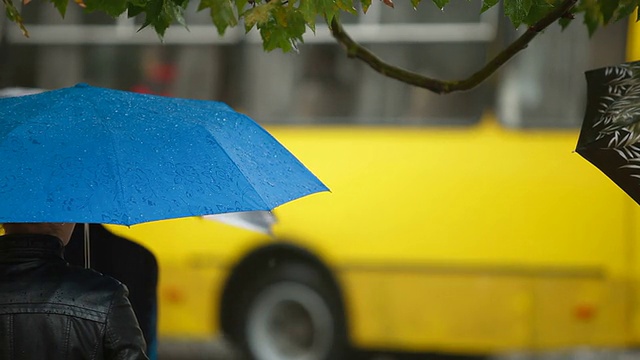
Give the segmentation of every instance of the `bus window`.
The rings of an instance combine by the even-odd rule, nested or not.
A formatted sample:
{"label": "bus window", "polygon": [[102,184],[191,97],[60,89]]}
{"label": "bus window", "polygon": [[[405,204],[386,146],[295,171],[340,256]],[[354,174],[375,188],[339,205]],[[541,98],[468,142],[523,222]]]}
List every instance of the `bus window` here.
{"label": "bus window", "polygon": [[[329,38],[322,42],[316,37],[308,36],[305,44],[300,45],[300,54],[263,54],[260,45],[247,45],[246,51],[251,62],[245,63],[247,70],[243,89],[248,90],[243,97],[243,107],[251,114],[271,123],[337,123],[370,125],[381,124],[473,124],[481,117],[490,85],[486,84],[471,91],[441,96],[380,75],[359,60],[348,59],[343,50],[332,43],[333,39]],[[409,6],[401,6],[391,9],[380,3],[373,3],[366,16],[345,18],[345,28],[352,37],[387,62],[429,76],[442,79],[461,79],[469,76],[486,61],[488,44],[495,39],[495,12],[479,15],[480,1],[457,0],[450,3],[444,12],[439,10],[431,3],[423,3],[417,12]],[[469,8],[478,7],[473,12]]]}
{"label": "bus window", "polygon": [[[33,37],[25,39],[15,26],[9,26],[9,50],[4,71],[7,85],[52,88],[67,86],[84,81],[95,85],[129,90],[145,79],[151,61],[159,61],[173,69],[172,82],[159,91],[173,96],[221,100],[266,124],[357,124],[362,125],[397,124],[402,125],[473,124],[480,118],[491,94],[492,85],[488,83],[474,90],[442,96],[382,76],[360,61],[347,58],[321,21],[315,36],[309,31],[298,52],[284,54],[278,50],[265,54],[256,30],[244,36],[242,28],[228,30],[224,37],[219,37],[205,12],[197,12],[195,2],[185,15],[190,32],[176,26],[169,29],[163,46],[150,28],[136,33],[143,19],[122,17],[115,20],[96,14],[86,17],[78,7],[70,6],[63,21],[53,7],[32,3],[25,10],[25,19]],[[486,62],[488,48],[496,36],[496,10],[480,15],[481,0],[453,0],[443,13],[431,3],[425,3],[415,12],[409,5],[391,9],[375,1],[365,16],[343,16],[347,31],[357,40],[388,62],[428,76],[444,79],[459,79],[467,77]]]}
{"label": "bus window", "polygon": [[[456,124],[474,124],[488,108],[494,107],[501,122],[507,126],[520,128],[575,127],[580,123],[584,109],[585,87],[583,72],[587,69],[624,61],[626,23],[622,21],[601,29],[590,40],[579,18],[563,32],[555,23],[481,86],[473,90],[440,96],[380,75],[358,60],[349,59],[320,22],[315,36],[310,33],[297,53],[264,52],[257,31],[244,35],[242,29],[229,29],[223,38],[217,35],[206,13],[196,11],[194,3],[185,16],[190,26],[189,32],[177,26],[169,29],[163,46],[150,28],[136,33],[142,19],[119,18],[115,20],[96,14],[85,16],[78,7],[70,6],[63,21],[52,6],[34,3],[25,7],[25,20],[33,36],[27,40],[15,26],[7,26],[8,35],[1,58],[0,79],[3,86],[26,86],[52,89],[85,81],[94,85],[130,90],[146,79],[150,59],[161,62],[165,69],[164,84],[155,92],[182,97],[222,100],[266,124],[447,125]],[[481,0],[454,0],[441,12],[431,3],[421,4],[418,12],[405,5],[391,9],[375,1],[365,16],[344,16],[345,27],[351,35],[386,61],[428,76],[444,79],[463,79],[482,67],[494,51],[520,35],[497,8],[483,14],[468,9],[481,6]],[[506,38],[505,44],[496,46],[497,38]]]}
{"label": "bus window", "polygon": [[[498,87],[497,110],[500,121],[507,126],[521,128],[578,128],[582,120],[585,106],[586,92],[586,82],[584,76],[584,70],[620,63],[625,60],[625,50],[627,25],[624,20],[600,29],[590,39],[586,28],[580,19],[575,19],[573,23],[563,31],[558,24],[554,24],[532,41],[528,48],[509,62],[501,72],[501,80]],[[522,33],[524,29],[519,31],[511,30],[508,37],[514,38]]]}

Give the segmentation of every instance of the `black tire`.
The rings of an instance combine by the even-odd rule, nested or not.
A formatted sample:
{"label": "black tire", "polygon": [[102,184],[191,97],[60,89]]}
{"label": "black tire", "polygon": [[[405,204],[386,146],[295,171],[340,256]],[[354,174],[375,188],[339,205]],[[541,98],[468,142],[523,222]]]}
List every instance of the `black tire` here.
{"label": "black tire", "polygon": [[284,262],[262,274],[255,274],[254,280],[243,289],[241,298],[237,298],[238,312],[234,314],[234,328],[243,351],[249,359],[262,360],[338,360],[347,359],[347,341],[344,314],[339,294],[330,279],[321,272],[310,265],[299,262]]}

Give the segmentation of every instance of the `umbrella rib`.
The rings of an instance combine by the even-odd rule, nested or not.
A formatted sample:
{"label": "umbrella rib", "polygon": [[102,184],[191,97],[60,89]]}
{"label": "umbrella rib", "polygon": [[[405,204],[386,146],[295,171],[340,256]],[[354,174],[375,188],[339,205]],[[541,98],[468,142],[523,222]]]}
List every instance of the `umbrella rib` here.
{"label": "umbrella rib", "polygon": [[[112,165],[112,169],[118,180],[116,183],[118,184],[118,190],[114,197],[120,197],[120,201],[114,202],[117,204],[121,204],[121,206],[127,207],[127,204],[124,200],[124,187],[122,183],[123,179],[122,173],[119,165],[120,163],[120,158],[118,150],[116,143],[115,132],[110,129],[103,121],[98,121],[108,135],[110,139],[110,144],[115,161]],[[124,225],[131,226],[131,219],[129,215],[129,211],[124,211],[121,216],[127,217],[120,220],[125,220]],[[93,108],[97,110],[99,108],[96,104],[92,104],[95,106]],[[110,114],[102,114],[107,116]],[[103,119],[100,116],[99,119]]]}
{"label": "umbrella rib", "polygon": [[[204,127],[206,130],[210,132],[216,141],[216,145],[221,149],[224,154],[231,162],[236,168],[247,182],[247,183],[251,185],[253,189],[257,189],[256,188],[250,178],[237,164],[235,160],[221,144],[218,137],[216,133],[206,128],[207,127],[199,123],[199,125]],[[270,205],[268,201],[263,197],[261,193],[256,190],[256,193],[262,201],[265,206],[265,209],[245,209],[248,210],[265,210],[269,211],[273,209]],[[263,131],[261,127],[257,127]]]}
{"label": "umbrella rib", "polygon": [[[113,171],[117,174],[118,182],[118,194],[116,194],[116,197],[120,197],[120,201],[116,201],[117,204],[121,204],[125,207],[128,207],[128,205],[125,201],[124,192],[124,186],[122,182],[123,180],[122,172],[119,165],[120,163],[120,158],[116,144],[115,135],[110,131],[110,135],[112,139],[112,143],[111,145],[113,149],[113,153],[115,158],[114,166],[115,170]],[[126,221],[125,225],[131,225],[131,219],[129,215],[125,215],[126,217]],[[123,213],[126,214],[131,214],[128,210]]]}
{"label": "umbrella rib", "polygon": [[[236,113],[239,114],[241,119],[251,122],[254,126],[255,130],[260,132],[262,136],[270,139],[281,147],[286,150],[286,147],[282,144],[269,132],[256,122],[249,117],[240,113]],[[286,200],[268,201],[262,196],[262,194],[256,191],[256,192],[266,206],[268,207],[264,209],[256,209],[259,210],[273,210],[274,208],[299,197],[300,196],[291,196],[290,194]],[[233,157],[227,152],[225,148],[221,146],[215,133],[212,132],[217,144],[221,147],[227,157],[231,160],[251,186],[255,189],[256,187],[254,183],[250,179],[236,164]],[[291,160],[303,168],[306,168],[303,163],[287,150],[292,159]],[[323,189],[318,191],[330,191],[321,181],[316,178],[316,179]],[[304,195],[307,195],[317,191],[308,192]],[[311,175],[315,177],[312,173]]]}

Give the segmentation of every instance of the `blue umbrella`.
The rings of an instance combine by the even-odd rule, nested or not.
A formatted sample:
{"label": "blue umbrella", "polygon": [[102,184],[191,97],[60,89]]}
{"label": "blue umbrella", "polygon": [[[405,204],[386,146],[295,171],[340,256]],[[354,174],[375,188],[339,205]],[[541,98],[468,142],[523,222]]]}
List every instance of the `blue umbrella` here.
{"label": "blue umbrella", "polygon": [[308,169],[264,129],[248,117],[219,102],[165,97],[80,85],[26,96],[0,99],[0,157],[2,161],[0,176],[0,222],[65,222],[118,224],[127,225],[170,218],[258,210],[270,210],[284,203],[314,193],[329,190]]}

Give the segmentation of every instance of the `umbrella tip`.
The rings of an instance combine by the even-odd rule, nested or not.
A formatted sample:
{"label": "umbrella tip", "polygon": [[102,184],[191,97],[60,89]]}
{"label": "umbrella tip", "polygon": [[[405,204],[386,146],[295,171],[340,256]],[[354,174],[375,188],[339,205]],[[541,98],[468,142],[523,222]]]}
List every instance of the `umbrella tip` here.
{"label": "umbrella tip", "polygon": [[85,88],[90,87],[90,85],[86,83],[77,83],[75,86],[75,87],[80,88]]}

